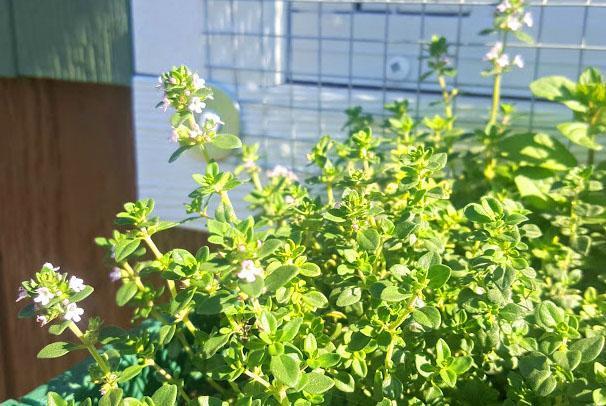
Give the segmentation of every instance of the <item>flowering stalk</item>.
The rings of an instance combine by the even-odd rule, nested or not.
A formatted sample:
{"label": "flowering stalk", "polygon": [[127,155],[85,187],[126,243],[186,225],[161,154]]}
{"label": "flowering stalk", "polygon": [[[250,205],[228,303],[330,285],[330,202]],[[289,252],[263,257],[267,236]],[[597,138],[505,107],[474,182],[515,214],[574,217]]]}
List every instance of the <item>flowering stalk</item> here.
{"label": "flowering stalk", "polygon": [[94,345],[87,339],[85,335],[80,329],[73,321],[69,321],[68,327],[73,333],[82,343],[86,348],[104,373],[107,376],[111,374],[111,369],[109,365],[103,356],[99,353]]}

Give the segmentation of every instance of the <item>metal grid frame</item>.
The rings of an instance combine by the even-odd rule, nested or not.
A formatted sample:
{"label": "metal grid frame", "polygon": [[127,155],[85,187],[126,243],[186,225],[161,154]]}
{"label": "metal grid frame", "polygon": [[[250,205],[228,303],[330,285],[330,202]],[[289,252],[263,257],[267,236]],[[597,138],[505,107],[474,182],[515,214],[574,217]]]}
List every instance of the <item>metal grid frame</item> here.
{"label": "metal grid frame", "polygon": [[[302,135],[297,123],[300,118],[298,113],[314,113],[316,118],[315,135],[320,136],[328,131],[326,118],[329,114],[343,111],[343,107],[335,107],[324,100],[323,93],[327,88],[337,87],[344,91],[347,106],[356,105],[354,93],[365,88],[357,82],[372,79],[354,74],[354,50],[357,43],[383,47],[382,59],[383,69],[379,83],[369,87],[369,91],[379,92],[380,102],[375,113],[381,114],[382,107],[388,100],[388,93],[399,91],[405,92],[413,104],[417,118],[426,111],[421,100],[427,96],[437,95],[437,90],[414,78],[404,81],[405,85],[394,88],[388,79],[385,68],[388,62],[388,46],[395,43],[390,37],[390,16],[398,12],[397,7],[414,5],[418,10],[413,14],[420,18],[418,38],[397,38],[397,44],[417,47],[420,56],[432,33],[427,31],[427,19],[436,7],[448,7],[454,10],[449,17],[457,18],[455,38],[449,38],[454,66],[458,69],[462,50],[477,48],[486,49],[489,44],[494,43],[494,37],[485,37],[484,41],[463,41],[463,18],[469,10],[492,8],[497,4],[493,1],[471,0],[387,0],[383,1],[369,0],[364,1],[334,0],[202,0],[204,9],[204,24],[203,29],[207,76],[209,81],[225,82],[225,72],[231,75],[229,86],[243,110],[252,107],[261,112],[261,129],[253,136],[261,140],[266,151],[271,151],[272,142],[287,140],[291,143],[293,152]],[[578,51],[577,76],[585,66],[587,53],[592,52],[600,55],[600,62],[606,66],[606,27],[603,23],[603,42],[598,44],[588,43],[587,37],[590,13],[606,10],[606,0],[543,0],[526,2],[535,17],[536,30],[535,43],[530,45],[518,42],[508,44],[509,49],[533,52],[534,64],[526,67],[531,73],[531,81],[540,76],[541,57],[547,51]],[[547,9],[556,8],[582,9],[580,21],[571,21],[570,24],[581,24],[581,33],[579,42],[550,42],[543,37]],[[251,38],[259,40],[261,45],[260,53],[263,58],[276,41],[284,41],[286,45],[285,62],[284,67],[269,67],[239,66],[235,50],[240,49],[241,43]],[[318,51],[315,60],[317,79],[307,81],[295,80],[293,61],[293,43],[298,40],[315,42]],[[286,98],[285,102],[272,98],[271,94],[260,94],[251,96],[241,90],[245,86],[240,77],[242,73],[266,75],[270,74],[284,76],[283,82],[262,87],[269,88],[281,86],[285,89],[282,99]],[[360,6],[383,6],[383,11],[372,11],[376,15],[383,14],[382,39],[354,38],[356,14],[360,12]],[[538,128],[536,119],[539,103],[527,90],[528,83],[509,85],[503,92],[505,100],[526,102],[525,112],[528,121],[517,124],[530,129]],[[323,46],[326,41],[347,43],[348,54],[343,64],[347,66],[347,76],[323,73]],[[343,12],[350,20],[348,32],[341,36],[331,36],[323,32],[322,19],[331,5],[350,5],[349,13]],[[292,12],[298,6],[315,7],[317,23],[316,35],[303,35],[292,32]],[[273,109],[284,109],[288,110],[289,134],[275,135],[267,134],[269,125],[268,114]],[[256,29],[238,30],[235,16],[242,5],[258,7],[260,15]],[[266,6],[271,3],[280,5],[285,9],[287,32],[276,32],[267,26]],[[485,86],[462,81],[458,75],[451,84],[461,89],[462,96],[476,97],[480,105],[488,95]],[[234,49],[230,63],[219,63],[213,60],[213,38],[228,38],[226,44]],[[210,23],[210,6],[222,8],[231,29],[214,29]],[[316,92],[309,91],[309,98],[315,97],[315,103],[298,105],[297,101],[296,86],[307,86]],[[418,57],[417,72],[422,73],[424,61]],[[249,135],[249,126],[244,122],[244,136]],[[293,153],[290,166],[297,167]],[[271,159],[266,157],[265,164],[270,165]],[[457,114],[458,102],[453,106]]]}

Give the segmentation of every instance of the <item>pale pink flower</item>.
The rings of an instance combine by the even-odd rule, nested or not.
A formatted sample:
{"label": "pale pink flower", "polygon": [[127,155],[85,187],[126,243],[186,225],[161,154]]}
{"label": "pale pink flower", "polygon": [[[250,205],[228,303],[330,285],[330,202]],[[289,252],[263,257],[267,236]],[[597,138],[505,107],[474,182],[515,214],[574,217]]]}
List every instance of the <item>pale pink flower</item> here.
{"label": "pale pink flower", "polygon": [[166,97],[164,97],[162,101],[162,106],[161,106],[163,111],[166,112],[167,110],[170,106],[170,100]]}
{"label": "pale pink flower", "polygon": [[48,323],[48,319],[47,316],[42,315],[38,315],[36,318],[36,320],[39,324],[40,322],[40,326],[43,326],[47,324]]}
{"label": "pale pink flower", "polygon": [[28,296],[27,292],[24,287],[20,286],[18,289],[18,293],[17,295],[16,302],[18,302],[24,299]]}
{"label": "pale pink flower", "polygon": [[510,65],[510,60],[509,55],[505,54],[503,54],[498,58],[497,58],[495,62],[497,66],[501,67],[499,68],[504,68]]}
{"label": "pale pink flower", "polygon": [[69,282],[69,288],[75,292],[79,292],[83,290],[85,287],[83,280],[74,276],[71,276]]}
{"label": "pale pink flower", "polygon": [[293,204],[295,201],[294,197],[289,195],[288,195],[284,197],[284,202],[289,205]]}
{"label": "pale pink flower", "polygon": [[496,8],[499,13],[503,13],[507,11],[511,8],[511,5],[509,1],[507,0],[505,0],[498,4]]}
{"label": "pale pink flower", "polygon": [[282,177],[286,178],[292,181],[294,181],[298,180],[298,178],[296,174],[292,171],[282,165],[276,165],[272,170],[267,173],[269,174],[267,174],[269,178]]}
{"label": "pale pink flower", "polygon": [[120,280],[122,276],[122,274],[121,269],[117,267],[113,267],[111,272],[109,274],[109,278],[112,282],[116,282]]}
{"label": "pale pink flower", "polygon": [[49,303],[55,296],[47,287],[41,287],[36,290],[37,296],[34,298],[34,302],[44,306],[48,305]]}
{"label": "pale pink flower", "polygon": [[532,27],[534,23],[532,15],[530,12],[526,12],[524,15],[522,20],[524,24],[528,27]]}
{"label": "pale pink flower", "polygon": [[48,262],[47,262],[43,264],[42,268],[44,268],[55,271],[57,271],[61,268],[58,266],[56,267],[52,264]]}
{"label": "pale pink flower", "polygon": [[206,105],[199,97],[193,97],[190,102],[188,109],[193,112],[198,113],[202,113],[202,112]]}
{"label": "pale pink flower", "polygon": [[419,297],[416,297],[413,302],[413,307],[417,308],[421,308],[425,307],[425,303],[424,300]]}
{"label": "pale pink flower", "polygon": [[250,283],[254,282],[257,276],[262,277],[263,275],[263,269],[257,268],[252,260],[244,260],[241,265],[241,269],[237,275],[238,278]]}
{"label": "pale pink flower", "polygon": [[524,61],[521,55],[515,55],[515,56],[512,62],[512,65],[514,65],[521,69],[522,68],[524,67]]}
{"label": "pale pink flower", "polygon": [[484,58],[485,60],[492,61],[497,59],[501,53],[503,49],[503,44],[500,42],[498,42],[493,45],[493,47],[485,54]]}
{"label": "pale pink flower", "polygon": [[507,19],[506,24],[507,28],[511,30],[512,31],[518,31],[521,27],[522,29],[522,23],[518,17],[513,16],[509,16]]}
{"label": "pale pink flower", "polygon": [[202,88],[205,87],[205,80],[199,77],[200,76],[196,73],[195,72],[192,76],[192,82],[194,89],[196,89],[197,90]]}
{"label": "pale pink flower", "polygon": [[178,133],[174,128],[171,132],[171,134],[168,139],[169,139],[170,142],[177,143],[179,140],[179,135]]}
{"label": "pale pink flower", "polygon": [[64,317],[65,320],[69,320],[75,322],[79,322],[81,319],[82,314],[83,316],[84,311],[83,309],[78,307],[76,303],[68,303],[65,310]]}

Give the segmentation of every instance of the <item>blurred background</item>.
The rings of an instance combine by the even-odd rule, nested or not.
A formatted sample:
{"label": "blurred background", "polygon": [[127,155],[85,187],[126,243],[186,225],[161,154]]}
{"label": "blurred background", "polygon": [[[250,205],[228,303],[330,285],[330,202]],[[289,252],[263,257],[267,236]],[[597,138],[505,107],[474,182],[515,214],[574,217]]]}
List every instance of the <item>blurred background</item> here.
{"label": "blurred background", "polygon": [[[356,104],[380,116],[384,103],[403,98],[409,99],[416,117],[437,112],[438,86],[430,80],[418,81],[425,70],[422,51],[433,35],[445,35],[451,47],[450,59],[460,74],[449,83],[461,89],[456,106],[460,126],[471,128],[486,120],[492,80],[479,75],[486,65],[481,59],[495,39],[478,33],[491,25],[495,2],[483,0],[301,1],[271,0],[0,0],[0,399],[20,396],[72,365],[78,359],[35,360],[36,352],[52,339],[31,320],[17,320],[18,307],[14,300],[18,284],[48,260],[96,287],[96,292],[85,303],[87,313],[101,315],[108,324],[128,325],[128,314],[114,306],[115,288],[109,281],[101,250],[92,243],[95,236],[108,235],[122,203],[142,196],[156,199],[156,213],[168,221],[184,218],[183,202],[194,187],[190,174],[202,170],[202,159],[193,153],[168,166],[167,160],[174,147],[167,140],[170,134],[168,115],[153,106],[162,98],[155,87],[158,75],[174,65],[187,64],[214,87],[218,96],[212,108],[245,143],[261,143],[265,169],[280,163],[305,173],[305,154],[321,134],[342,135],[345,108]],[[527,85],[538,77],[557,73],[574,79],[587,66],[606,67],[606,0],[545,0],[528,2],[535,21],[529,32],[536,40],[532,45],[513,41],[509,52],[524,56],[526,67],[505,76],[503,98],[517,105],[516,128],[554,133],[553,120],[567,118],[565,108],[533,99]],[[204,242],[203,230],[193,222],[188,227],[160,234],[162,247],[177,246],[193,249]],[[227,156],[224,165],[234,165],[237,157]]]}

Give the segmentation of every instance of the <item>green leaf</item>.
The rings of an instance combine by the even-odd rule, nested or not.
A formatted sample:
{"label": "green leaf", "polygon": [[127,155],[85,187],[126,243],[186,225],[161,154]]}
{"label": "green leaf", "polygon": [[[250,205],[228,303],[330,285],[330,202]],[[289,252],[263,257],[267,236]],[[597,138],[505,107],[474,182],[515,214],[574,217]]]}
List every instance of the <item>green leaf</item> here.
{"label": "green leaf", "polygon": [[226,334],[227,335],[220,335],[211,337],[207,339],[204,343],[203,348],[203,352],[206,357],[209,358],[216,354],[216,352],[224,346],[228,342],[230,335]]}
{"label": "green leaf", "polygon": [[[200,406],[223,406],[224,404],[221,400],[214,397],[206,396],[199,396],[197,399],[197,405]],[[241,405],[238,403],[236,403],[237,406]],[[246,405],[247,404],[243,404],[242,406]]]}
{"label": "green leaf", "polygon": [[457,375],[460,375],[466,372],[471,367],[473,360],[471,356],[462,356],[464,357],[459,357],[455,358],[449,368],[454,371]]}
{"label": "green leaf", "polygon": [[401,302],[409,296],[406,294],[396,286],[387,286],[380,292],[380,296],[381,300],[388,302]]}
{"label": "green leaf", "polygon": [[125,305],[137,294],[138,288],[134,281],[126,281],[118,290],[116,294],[116,303],[121,307]]}
{"label": "green leaf", "polygon": [[431,307],[427,306],[422,308],[414,310],[412,313],[412,316],[415,321],[425,327],[436,329],[440,328],[441,322],[441,315],[438,309]]}
{"label": "green leaf", "polygon": [[499,313],[502,318],[507,321],[513,322],[521,318],[525,315],[526,311],[522,306],[513,303],[509,303],[502,308]]}
{"label": "green leaf", "polygon": [[170,163],[171,163],[178,159],[180,156],[182,154],[193,147],[193,145],[184,145],[186,146],[181,146],[176,150],[172,153],[168,161]]}
{"label": "green leaf", "polygon": [[285,342],[290,342],[295,338],[298,333],[302,323],[304,319],[300,318],[296,318],[288,322],[281,328],[281,332],[280,341]]}
{"label": "green leaf", "polygon": [[323,308],[327,306],[329,302],[327,298],[322,293],[315,291],[311,291],[303,294],[302,298],[304,302],[314,307],[319,308]]}
{"label": "green leaf", "polygon": [[440,369],[439,372],[440,377],[441,377],[445,384],[449,386],[454,388],[456,384],[457,376],[456,374],[453,370],[449,369]]}
{"label": "green leaf", "polygon": [[360,301],[362,292],[359,287],[348,287],[343,290],[339,295],[336,301],[336,305],[342,307],[349,306],[354,304]]}
{"label": "green leaf", "polygon": [[211,141],[212,145],[221,149],[227,149],[225,150],[241,148],[242,144],[241,140],[236,136],[231,134],[218,134]]}
{"label": "green leaf", "polygon": [[568,371],[572,371],[581,363],[582,359],[582,355],[580,351],[562,349],[555,352],[552,354],[554,360],[559,366]]}
{"label": "green leaf", "polygon": [[483,207],[476,203],[471,203],[464,208],[464,213],[467,219],[471,220],[470,221],[482,224],[492,222],[492,220],[485,211]]}
{"label": "green leaf", "polygon": [[352,375],[344,371],[337,371],[336,375],[333,376],[335,383],[335,387],[340,391],[346,393],[353,393],[355,390],[355,380]]}
{"label": "green leaf", "polygon": [[530,84],[530,89],[535,96],[547,99],[553,101],[557,101],[571,98],[571,94],[575,92],[576,84],[565,77],[561,76],[548,76],[536,80]]}
{"label": "green leaf", "polygon": [[123,396],[123,390],[119,388],[115,388],[106,393],[100,400],[98,406],[120,406]]}
{"label": "green leaf", "polygon": [[166,384],[161,387],[152,395],[152,399],[156,406],[157,405],[168,406],[172,406],[176,404],[177,390],[177,385],[168,385]]}
{"label": "green leaf", "polygon": [[509,136],[504,138],[498,143],[498,147],[504,157],[517,164],[524,163],[534,166],[552,170],[561,171],[576,166],[577,160],[567,147],[557,140],[549,135],[544,133],[523,133]]}
{"label": "green leaf", "polygon": [[587,123],[579,122],[566,122],[558,125],[557,127],[560,132],[571,141],[577,144],[593,150],[601,150],[602,146],[595,141],[589,134],[589,126]]}
{"label": "green leaf", "polygon": [[442,362],[447,359],[451,356],[451,351],[447,343],[441,338],[439,338],[436,344],[436,356],[438,363]]}
{"label": "green leaf", "polygon": [[527,44],[533,44],[534,42],[533,37],[523,31],[519,30],[516,31],[514,31],[514,34],[518,40]]}
{"label": "green leaf", "polygon": [[429,267],[427,277],[429,280],[428,287],[433,289],[437,289],[443,286],[449,279],[451,274],[451,270],[448,266],[441,264],[436,264]]}
{"label": "green leaf", "polygon": [[44,359],[58,358],[68,353],[74,349],[75,345],[67,342],[56,342],[49,344],[40,350],[38,354],[37,353],[37,358]]}
{"label": "green leaf", "polygon": [[378,232],[374,229],[367,229],[362,232],[358,233],[357,237],[357,241],[361,248],[369,252],[375,252],[379,246],[380,242],[380,236]]}
{"label": "green leaf", "polygon": [[557,385],[556,379],[552,376],[551,371],[547,370],[539,370],[535,371],[527,378],[533,391],[539,396],[543,397],[547,396],[554,391]]}
{"label": "green leaf", "polygon": [[79,292],[77,292],[70,297],[70,302],[76,303],[81,301],[88,297],[89,295],[93,293],[94,290],[93,287],[87,285]]}
{"label": "green leaf", "polygon": [[128,239],[120,241],[116,244],[114,256],[115,256],[115,260],[118,264],[123,261],[130,255],[137,250],[139,246],[141,241],[138,239]]}
{"label": "green leaf", "polygon": [[55,324],[49,327],[49,333],[55,335],[59,335],[63,333],[67,328],[71,322],[72,321],[66,320],[58,324]]}
{"label": "green leaf", "polygon": [[158,343],[161,347],[169,343],[172,339],[176,331],[176,325],[172,324],[166,324],[168,325],[164,325],[160,328],[159,333]]}
{"label": "green leaf", "polygon": [[329,377],[325,375],[315,372],[311,372],[306,375],[307,379],[307,383],[303,388],[304,391],[313,394],[321,394],[331,389],[336,383]]}
{"label": "green leaf", "polygon": [[579,351],[582,356],[581,362],[586,363],[594,360],[601,353],[604,346],[605,339],[604,336],[592,336],[575,341],[572,345],[568,346],[570,351]]}
{"label": "green leaf", "polygon": [[272,357],[270,364],[270,369],[275,378],[282,383],[290,387],[296,386],[301,378],[301,372],[299,368],[299,362],[285,354],[282,354],[277,356]]}
{"label": "green leaf", "polygon": [[260,296],[263,292],[265,286],[265,282],[263,278],[258,275],[253,282],[248,282],[241,280],[238,283],[239,288],[247,295],[254,298]]}
{"label": "green leaf", "polygon": [[270,255],[276,251],[282,244],[281,240],[275,239],[267,239],[261,246],[257,252],[258,257],[260,258],[264,258]]}
{"label": "green leaf", "polygon": [[[47,406],[68,406],[68,402],[61,397],[58,393],[52,392],[48,392],[47,397]],[[7,404],[9,403],[8,401]]]}
{"label": "green leaf", "polygon": [[535,317],[538,323],[543,327],[547,328],[551,328],[555,327],[559,323],[565,322],[565,312],[551,301],[543,301],[536,306],[535,313]]}
{"label": "green leaf", "polygon": [[274,291],[281,287],[285,285],[298,274],[299,270],[298,266],[292,265],[282,265],[276,269],[267,277],[265,281],[265,285],[268,291]]}
{"label": "green leaf", "polygon": [[144,365],[133,365],[124,369],[120,374],[120,376],[118,380],[118,383],[124,383],[132,379],[138,375],[142,370],[146,368],[146,366]]}

